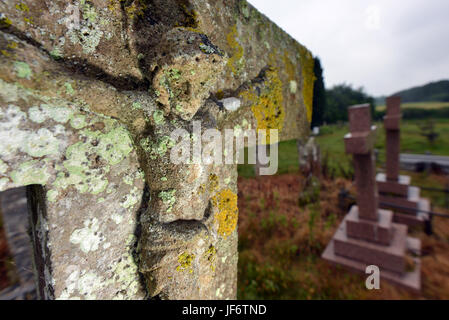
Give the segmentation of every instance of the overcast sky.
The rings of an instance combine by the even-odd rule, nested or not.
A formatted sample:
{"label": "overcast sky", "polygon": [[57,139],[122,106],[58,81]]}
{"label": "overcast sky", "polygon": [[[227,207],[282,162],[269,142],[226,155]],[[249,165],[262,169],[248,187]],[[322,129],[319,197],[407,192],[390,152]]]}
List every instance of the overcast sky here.
{"label": "overcast sky", "polygon": [[391,94],[400,90],[438,80],[449,79],[449,0],[274,0],[249,0],[249,2],[320,58],[324,69],[325,84],[327,88],[345,82],[356,87],[364,86],[366,92],[375,96]]}

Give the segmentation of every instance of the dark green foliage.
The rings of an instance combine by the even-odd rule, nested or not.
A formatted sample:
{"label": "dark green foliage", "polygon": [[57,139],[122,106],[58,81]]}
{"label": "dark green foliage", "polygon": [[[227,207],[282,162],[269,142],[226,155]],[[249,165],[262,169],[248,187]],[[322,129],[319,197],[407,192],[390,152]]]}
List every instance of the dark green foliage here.
{"label": "dark green foliage", "polygon": [[[449,119],[449,107],[443,107],[445,108],[433,109],[412,108],[406,109],[401,110],[402,115],[402,119],[411,120],[436,119]],[[376,111],[374,119],[382,119],[385,114],[385,111]]]}
{"label": "dark green foliage", "polygon": [[322,125],[324,121],[324,113],[326,109],[326,92],[324,84],[323,73],[323,69],[322,69],[320,60],[318,57],[314,57],[314,74],[316,78],[314,85],[313,98],[313,109],[311,126],[313,127]]}
{"label": "dark green foliage", "polygon": [[327,106],[324,115],[324,120],[329,124],[348,120],[348,113],[347,108],[353,105],[368,103],[371,105],[371,112],[374,116],[374,98],[370,96],[364,92],[363,88],[354,89],[351,85],[344,84],[340,84],[326,91],[327,99]]}
{"label": "dark green foliage", "polygon": [[436,101],[449,102],[449,80],[441,80],[443,81],[432,82],[422,86],[415,87],[395,93],[394,95],[398,95],[402,97],[402,103],[411,102]]}

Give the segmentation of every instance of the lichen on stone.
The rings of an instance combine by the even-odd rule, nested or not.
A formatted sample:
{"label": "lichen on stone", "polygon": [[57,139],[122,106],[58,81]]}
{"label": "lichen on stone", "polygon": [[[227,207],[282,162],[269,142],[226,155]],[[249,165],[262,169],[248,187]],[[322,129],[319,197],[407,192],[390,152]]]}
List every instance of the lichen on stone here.
{"label": "lichen on stone", "polygon": [[30,80],[32,75],[32,71],[29,65],[25,62],[20,61],[16,61],[14,64],[14,68],[16,73],[19,78],[23,78],[29,80]]}
{"label": "lichen on stone", "polygon": [[78,244],[81,250],[85,253],[89,253],[89,252],[98,250],[99,245],[104,239],[99,231],[100,226],[98,220],[95,216],[94,218],[84,221],[84,227],[79,229],[75,229],[72,233],[70,237],[70,242],[74,244]]}
{"label": "lichen on stone", "polygon": [[215,272],[216,267],[215,263],[216,257],[216,249],[212,244],[204,254],[205,259],[209,262],[211,270],[214,272]]}
{"label": "lichen on stone", "polygon": [[238,216],[237,195],[229,189],[224,189],[217,193],[212,199],[214,205],[217,209],[217,212],[215,216],[215,219],[218,226],[217,230],[218,234],[226,238],[231,235],[237,226]]}
{"label": "lichen on stone", "polygon": [[175,189],[170,189],[172,190],[163,191],[159,192],[158,196],[162,201],[167,208],[166,212],[171,212],[174,205],[176,201],[176,199],[175,195],[176,191]]}
{"label": "lichen on stone", "polygon": [[257,121],[257,130],[263,129],[267,130],[266,135],[267,143],[271,143],[270,129],[276,129],[282,132],[285,116],[283,92],[283,88],[281,80],[279,78],[277,69],[273,68],[268,68],[265,72],[265,78],[264,87],[260,90],[258,90],[253,86],[247,90],[240,93],[240,96],[251,105],[251,109]]}
{"label": "lichen on stone", "polygon": [[299,45],[299,49],[301,65],[302,74],[303,82],[303,86],[302,90],[303,98],[307,113],[307,119],[310,123],[312,119],[313,99],[313,94],[314,82],[316,78],[314,74],[314,60],[312,54],[303,46]]}
{"label": "lichen on stone", "polygon": [[228,66],[231,70],[233,74],[237,75],[245,68],[244,49],[237,40],[238,36],[237,27],[238,26],[234,25],[231,30],[226,37],[228,46],[231,48],[230,58],[228,60]]}
{"label": "lichen on stone", "polygon": [[193,273],[193,268],[192,264],[195,257],[195,255],[190,253],[185,252],[178,256],[178,261],[179,265],[176,267],[176,271],[181,272],[186,272]]}

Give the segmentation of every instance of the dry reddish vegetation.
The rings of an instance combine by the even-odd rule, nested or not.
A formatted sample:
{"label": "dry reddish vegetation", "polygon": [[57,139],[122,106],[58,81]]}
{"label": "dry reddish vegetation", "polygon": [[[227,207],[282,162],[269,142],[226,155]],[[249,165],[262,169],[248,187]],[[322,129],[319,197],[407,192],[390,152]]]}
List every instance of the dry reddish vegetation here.
{"label": "dry reddish vegetation", "polygon": [[[4,230],[1,221],[1,216],[0,218],[0,290],[1,290],[9,286],[8,274],[8,270],[7,265],[10,255],[9,254],[7,243]],[[1,211],[0,214],[1,215]]]}
{"label": "dry reddish vegetation", "polygon": [[[422,266],[422,277],[423,287],[421,295],[415,295],[386,282],[381,282],[381,290],[368,291],[364,285],[365,277],[348,272],[343,269],[331,266],[319,257],[346,213],[338,208],[338,195],[340,188],[352,188],[351,182],[343,179],[333,181],[322,179],[318,188],[319,199],[301,208],[298,203],[299,196],[303,191],[304,178],[298,173],[276,176],[267,176],[250,179],[239,178],[239,275],[238,298],[243,299],[404,299],[449,299],[449,219],[434,218],[434,235],[428,237],[420,230],[411,231],[413,236],[421,238],[423,247]],[[445,211],[437,208],[441,212]]]}

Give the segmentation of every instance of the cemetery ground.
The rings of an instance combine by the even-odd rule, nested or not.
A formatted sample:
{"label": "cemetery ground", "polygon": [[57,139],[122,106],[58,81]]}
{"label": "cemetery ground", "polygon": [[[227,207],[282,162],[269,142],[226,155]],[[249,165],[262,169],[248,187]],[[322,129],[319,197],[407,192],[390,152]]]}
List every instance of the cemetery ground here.
{"label": "cemetery ground", "polygon": [[[348,131],[347,125],[334,125],[321,128],[321,135],[316,139],[321,149],[324,175],[304,192],[304,178],[298,170],[298,155],[295,141],[281,142],[279,146],[279,175],[255,177],[252,165],[242,165],[239,169],[239,272],[238,299],[449,299],[449,219],[433,217],[433,235],[426,235],[422,229],[410,229],[410,236],[420,238],[422,242],[422,290],[419,296],[382,280],[380,290],[366,290],[365,285],[366,276],[352,273],[340,267],[333,267],[319,257],[347,212],[339,208],[338,194],[341,188],[349,189],[354,195],[352,160],[344,151],[343,137]],[[420,134],[422,121],[403,120],[401,126],[401,152],[416,153],[430,152],[437,155],[449,155],[449,120],[435,120],[435,130],[440,134],[432,144]],[[449,182],[449,177],[444,174],[406,171],[401,173],[412,176],[412,185],[427,187],[444,188]],[[449,214],[449,210],[445,209],[445,194],[422,190],[423,196],[431,200],[433,211]],[[376,123],[378,129],[376,146],[380,151],[378,165],[380,169],[385,160],[384,149],[385,135],[382,123]]]}

